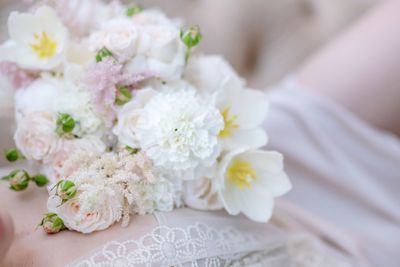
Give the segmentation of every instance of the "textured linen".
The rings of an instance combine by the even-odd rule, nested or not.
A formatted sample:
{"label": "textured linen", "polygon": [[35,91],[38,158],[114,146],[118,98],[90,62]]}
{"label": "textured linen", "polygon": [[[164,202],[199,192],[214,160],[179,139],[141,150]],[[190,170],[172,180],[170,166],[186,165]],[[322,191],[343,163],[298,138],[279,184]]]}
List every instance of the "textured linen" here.
{"label": "textured linen", "polygon": [[395,267],[400,265],[400,143],[398,137],[374,128],[334,102],[321,96],[309,93],[295,79],[288,79],[269,91],[271,110],[265,125],[270,138],[267,149],[276,149],[284,154],[286,170],[293,184],[293,189],[285,198],[286,216],[296,217],[296,222],[292,222],[291,227],[302,224],[307,226],[308,230],[318,235],[326,242],[356,259],[359,265]]}

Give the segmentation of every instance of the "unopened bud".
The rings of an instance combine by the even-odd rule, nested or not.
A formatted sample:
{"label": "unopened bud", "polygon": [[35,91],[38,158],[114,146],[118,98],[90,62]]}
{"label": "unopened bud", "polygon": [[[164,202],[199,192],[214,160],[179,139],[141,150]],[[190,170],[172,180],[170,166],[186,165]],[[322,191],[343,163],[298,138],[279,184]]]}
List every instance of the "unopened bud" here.
{"label": "unopened bud", "polygon": [[56,132],[60,135],[71,133],[75,127],[76,123],[74,119],[73,119],[71,115],[64,113],[60,113],[59,115],[58,113],[57,123],[57,127]]}
{"label": "unopened bud", "polygon": [[129,17],[131,17],[138,13],[142,11],[142,8],[138,5],[135,5],[128,7],[126,11],[126,15]]}
{"label": "unopened bud", "polygon": [[121,106],[125,104],[131,100],[132,99],[132,95],[130,91],[127,87],[123,86],[121,86],[117,88],[117,91],[115,103],[119,106]]}
{"label": "unopened bud", "polygon": [[198,45],[200,42],[202,38],[202,35],[200,31],[199,27],[192,27],[185,31],[181,30],[180,35],[180,37],[183,43],[185,44],[186,48],[185,59],[187,64],[191,53],[192,48]]}
{"label": "unopened bud", "polygon": [[31,178],[34,182],[35,182],[37,186],[41,187],[47,185],[49,181],[46,176],[42,175],[37,175]]}
{"label": "unopened bud", "polygon": [[49,234],[54,234],[66,229],[66,228],[63,221],[57,214],[53,213],[47,213],[43,218],[39,226],[42,226],[45,232]]}
{"label": "unopened bud", "polygon": [[9,162],[13,162],[17,161],[21,157],[17,149],[13,148],[14,149],[10,149],[5,152],[5,156],[6,158]]}
{"label": "unopened bud", "polygon": [[56,184],[56,195],[60,197],[62,199],[62,203],[64,203],[69,200],[73,198],[76,194],[77,191],[75,186],[74,182],[73,182],[69,180],[62,180]]}
{"label": "unopened bud", "polygon": [[202,35],[200,31],[199,27],[192,27],[185,31],[181,30],[180,35],[180,37],[183,43],[189,48],[191,48],[197,46],[200,42],[202,38]]}
{"label": "unopened bud", "polygon": [[11,189],[15,191],[22,191],[26,189],[28,187],[30,178],[28,173],[26,171],[22,170],[13,170],[9,175],[2,178],[2,180],[6,180],[9,181],[10,186],[10,190]]}

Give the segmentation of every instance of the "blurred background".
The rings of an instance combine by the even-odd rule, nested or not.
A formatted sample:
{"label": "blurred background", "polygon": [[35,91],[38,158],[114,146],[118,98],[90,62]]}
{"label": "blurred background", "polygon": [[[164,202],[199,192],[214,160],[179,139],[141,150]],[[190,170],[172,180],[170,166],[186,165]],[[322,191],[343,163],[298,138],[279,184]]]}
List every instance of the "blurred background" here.
{"label": "blurred background", "polygon": [[[167,0],[139,0],[135,2],[145,7],[158,7],[164,10],[170,17],[181,17],[186,21],[186,25],[199,25],[204,37],[200,49],[206,53],[221,54],[228,60],[241,75],[247,79],[250,86],[256,88],[264,88],[272,84],[291,72],[306,58],[367,10],[379,0]],[[12,127],[8,127],[12,122],[12,104],[7,101],[0,101],[0,152],[12,145]],[[10,11],[24,9],[24,0],[0,0],[0,41],[7,39],[7,18]],[[6,99],[9,93],[6,89],[7,85],[4,77],[0,77],[0,98]],[[0,165],[5,163],[1,156]]]}

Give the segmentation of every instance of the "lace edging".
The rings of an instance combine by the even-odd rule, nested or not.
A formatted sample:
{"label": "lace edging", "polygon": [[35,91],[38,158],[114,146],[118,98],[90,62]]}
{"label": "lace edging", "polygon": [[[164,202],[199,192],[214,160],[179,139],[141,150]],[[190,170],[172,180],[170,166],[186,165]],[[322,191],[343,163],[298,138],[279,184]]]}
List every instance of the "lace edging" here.
{"label": "lace edging", "polygon": [[[216,229],[202,223],[197,223],[184,228],[162,226],[158,226],[150,233],[145,235],[138,240],[127,240],[122,242],[114,241],[106,243],[102,248],[89,258],[80,262],[70,265],[76,267],[109,266],[129,266],[133,267],[140,266],[180,266],[184,263],[196,262],[200,259],[205,259],[210,262],[225,258],[220,255],[226,255],[226,260],[234,255],[243,255],[243,247],[248,251],[254,251],[260,248],[260,239],[255,235],[243,233],[231,227],[224,229]],[[215,266],[213,265],[204,265],[207,266]]]}

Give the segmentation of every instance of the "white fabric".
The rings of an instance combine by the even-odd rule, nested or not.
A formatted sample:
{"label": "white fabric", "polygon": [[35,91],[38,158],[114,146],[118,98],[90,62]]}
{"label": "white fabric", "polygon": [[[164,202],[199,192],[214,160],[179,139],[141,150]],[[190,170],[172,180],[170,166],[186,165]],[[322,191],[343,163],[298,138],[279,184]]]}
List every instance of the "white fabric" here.
{"label": "white fabric", "polygon": [[375,129],[337,104],[321,96],[309,94],[294,79],[289,79],[270,92],[271,109],[266,125],[270,141],[268,148],[276,149],[284,153],[286,169],[293,184],[293,189],[285,198],[308,212],[300,211],[296,208],[289,212],[293,204],[285,205],[287,213],[297,217],[296,224],[306,224],[308,229],[356,259],[362,265],[397,267],[400,262],[400,143],[398,137]]}

